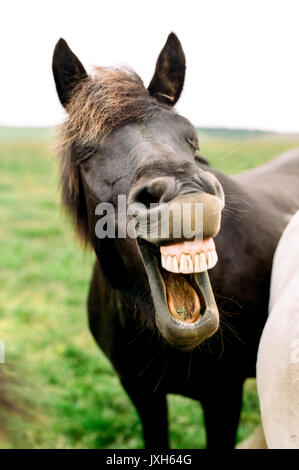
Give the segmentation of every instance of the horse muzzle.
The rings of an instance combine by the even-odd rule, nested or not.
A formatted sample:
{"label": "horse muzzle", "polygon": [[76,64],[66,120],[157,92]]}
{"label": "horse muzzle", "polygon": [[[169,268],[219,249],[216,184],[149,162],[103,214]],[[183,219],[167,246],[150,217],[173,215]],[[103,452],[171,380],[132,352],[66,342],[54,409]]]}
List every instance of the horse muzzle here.
{"label": "horse muzzle", "polygon": [[[159,204],[155,207],[141,210],[138,215],[137,234],[138,243],[148,277],[155,310],[157,326],[163,336],[170,344],[184,350],[192,350],[215,333],[219,326],[219,315],[208,273],[216,264],[218,259],[213,238],[219,233],[221,221],[221,214],[224,204],[223,199],[217,195],[200,192],[180,194],[175,198],[165,203]],[[186,228],[185,220],[188,211],[188,223]]]}

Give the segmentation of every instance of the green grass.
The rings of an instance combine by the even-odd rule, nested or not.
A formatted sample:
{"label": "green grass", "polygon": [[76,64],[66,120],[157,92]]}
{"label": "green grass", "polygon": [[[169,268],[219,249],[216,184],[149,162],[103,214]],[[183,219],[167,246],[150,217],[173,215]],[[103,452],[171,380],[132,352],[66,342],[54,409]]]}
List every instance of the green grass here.
{"label": "green grass", "polygon": [[[0,129],[0,241],[1,245],[0,268],[0,339],[5,340],[7,364],[0,366],[4,372],[18,376],[22,383],[20,391],[34,406],[34,419],[27,420],[11,415],[8,424],[10,433],[0,441],[0,447],[59,448],[129,448],[142,447],[141,426],[136,412],[120,385],[117,377],[108,361],[96,346],[88,330],[86,316],[86,301],[93,256],[82,252],[74,240],[73,230],[60,214],[56,164],[52,156],[48,130]],[[256,165],[289,148],[299,145],[299,136],[256,133],[209,132],[205,129],[201,133],[201,151],[217,167],[231,174]],[[169,396],[171,443],[174,448],[203,448],[205,439],[202,412],[200,404],[178,396]],[[246,438],[259,422],[259,412],[255,383],[252,379],[246,385],[242,417],[238,433],[238,440]]]}

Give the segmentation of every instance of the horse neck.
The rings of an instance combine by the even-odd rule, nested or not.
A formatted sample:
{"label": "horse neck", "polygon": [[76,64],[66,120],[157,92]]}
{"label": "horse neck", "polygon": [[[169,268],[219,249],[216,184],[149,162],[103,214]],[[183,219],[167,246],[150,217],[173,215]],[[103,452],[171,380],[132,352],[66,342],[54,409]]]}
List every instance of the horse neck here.
{"label": "horse neck", "polygon": [[225,205],[222,215],[222,221],[220,233],[216,238],[216,245],[219,245],[221,252],[226,254],[225,259],[230,257],[234,260],[239,259],[240,261],[244,259],[244,252],[250,252],[255,253],[256,258],[268,258],[273,250],[272,246],[272,242],[269,238],[269,234],[271,229],[265,222],[271,220],[266,208],[260,203],[257,195],[251,194],[248,187],[244,187],[237,181],[233,178],[216,171],[214,173],[222,185],[225,196]]}
{"label": "horse neck", "polygon": [[[251,188],[228,176],[215,172],[223,188],[226,200],[226,204],[223,211],[221,229],[215,240],[219,261],[212,276],[221,279],[222,285],[221,289],[227,293],[236,295],[242,298],[247,295],[244,291],[244,285],[252,300],[261,286],[270,279],[273,255],[281,234],[281,225],[276,213],[268,207],[266,201],[260,197],[259,193],[251,193]],[[267,294],[259,293],[261,297]]]}
{"label": "horse neck", "polygon": [[242,227],[247,230],[252,227],[248,227],[248,217],[254,212],[257,216],[261,216],[261,207],[255,197],[251,194],[247,187],[242,186],[240,183],[233,178],[213,169],[213,173],[217,178],[221,184],[225,195],[225,207],[223,211],[223,218],[228,219],[231,226],[237,226]]}

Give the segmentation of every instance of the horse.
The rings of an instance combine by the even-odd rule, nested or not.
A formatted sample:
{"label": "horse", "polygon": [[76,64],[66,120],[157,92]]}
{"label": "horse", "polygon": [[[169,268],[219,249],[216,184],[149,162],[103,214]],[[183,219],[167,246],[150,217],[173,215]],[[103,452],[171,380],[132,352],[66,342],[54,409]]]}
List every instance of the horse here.
{"label": "horse", "polygon": [[299,279],[299,271],[298,267],[299,255],[298,239],[299,231],[299,210],[284,231],[274,256],[270,293],[269,312],[269,317],[264,328],[258,350],[257,367],[257,381],[263,427],[268,448],[292,449],[299,448],[299,342],[298,338],[299,328],[299,295],[298,291]]}
{"label": "horse", "polygon": [[[96,256],[88,298],[89,327],[96,342],[111,362],[141,419],[145,446],[148,450],[169,448],[167,405],[167,394],[178,394],[199,401],[203,409],[208,448],[234,449],[241,408],[243,384],[246,378],[255,376],[258,344],[268,313],[269,289],[273,255],[282,232],[299,205],[299,149],[295,149],[254,170],[230,177],[212,168],[198,151],[198,131],[187,119],[176,112],[174,107],[183,89],[186,64],[182,45],[175,34],[171,32],[158,57],[153,77],[147,89],[138,74],[127,68],[96,68],[91,77],[63,39],[59,40],[54,49],[52,66],[58,97],[69,115],[62,127],[60,139],[61,186],[62,204],[70,215],[81,240],[93,249]],[[184,208],[184,204],[190,203],[191,209],[200,203],[203,211],[201,231],[177,237],[171,232],[153,234],[136,229],[136,236],[101,237],[96,235],[95,225],[105,217],[105,211],[97,211],[98,204],[110,203],[119,219],[118,195],[126,195],[127,206],[142,205],[143,209],[140,218],[143,222],[166,208]],[[124,219],[128,225],[133,216],[127,214],[115,222],[117,227]],[[183,227],[183,209],[175,222],[177,228]]]}

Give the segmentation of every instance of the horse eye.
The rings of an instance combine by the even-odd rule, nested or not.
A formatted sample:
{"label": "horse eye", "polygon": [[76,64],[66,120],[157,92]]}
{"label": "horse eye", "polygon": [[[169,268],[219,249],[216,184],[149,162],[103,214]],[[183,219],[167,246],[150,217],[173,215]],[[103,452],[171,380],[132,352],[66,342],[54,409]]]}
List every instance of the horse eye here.
{"label": "horse eye", "polygon": [[186,138],[186,140],[188,143],[192,148],[195,152],[200,150],[199,145],[199,143],[197,139],[195,138]]}
{"label": "horse eye", "polygon": [[97,151],[98,150],[92,147],[87,147],[89,148],[81,149],[80,148],[80,152],[77,155],[76,161],[76,165],[78,165],[84,162],[93,156]]}

